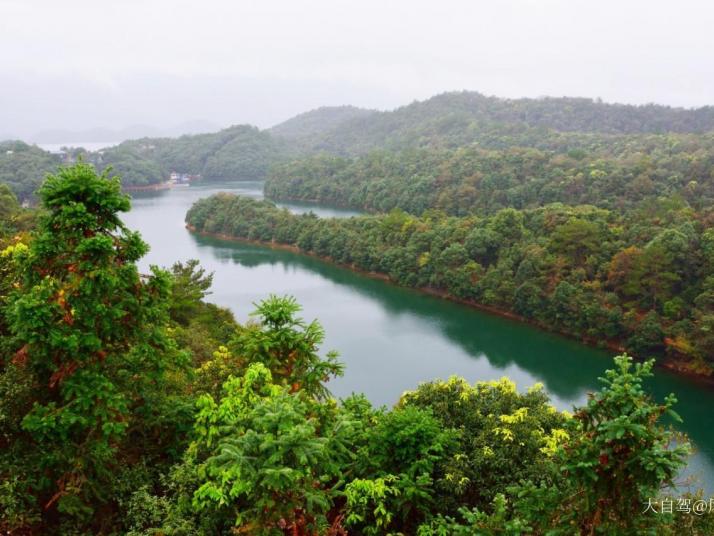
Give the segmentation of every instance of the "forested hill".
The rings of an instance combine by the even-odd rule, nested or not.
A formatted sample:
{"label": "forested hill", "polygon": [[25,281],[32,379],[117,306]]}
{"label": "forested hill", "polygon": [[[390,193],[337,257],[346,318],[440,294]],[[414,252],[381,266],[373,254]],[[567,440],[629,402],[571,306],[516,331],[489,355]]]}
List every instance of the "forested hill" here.
{"label": "forested hill", "polygon": [[109,151],[110,156],[121,154],[133,154],[148,159],[158,165],[164,174],[174,171],[193,174],[200,174],[207,179],[260,179],[264,177],[269,166],[284,154],[284,145],[272,137],[269,133],[249,125],[236,125],[214,133],[182,136],[178,138],[147,138],[125,142]]}
{"label": "forested hill", "polygon": [[7,185],[21,200],[29,197],[39,186],[47,173],[59,165],[60,161],[56,156],[35,146],[29,145],[20,141],[6,141],[0,143],[0,183]]}
{"label": "forested hill", "polygon": [[363,114],[321,132],[307,132],[300,140],[307,150],[320,150],[340,154],[360,154],[377,148],[395,150],[418,147],[455,147],[477,143],[494,146],[495,140],[510,136],[510,145],[533,146],[544,133],[550,131],[607,134],[638,134],[671,132],[686,133],[701,133],[714,130],[714,107],[684,109],[652,104],[640,106],[608,103],[585,98],[504,99],[486,96],[476,92],[450,92],[407,105],[393,111]]}
{"label": "forested hill", "polygon": [[615,210],[629,210],[646,200],[666,196],[684,200],[695,208],[702,209],[714,203],[714,134],[626,135],[605,141],[594,135],[559,133],[553,137],[540,139],[545,148],[523,147],[486,148],[474,146],[451,149],[420,149],[400,151],[375,151],[356,157],[316,155],[274,166],[265,185],[265,194],[272,199],[291,199],[353,207],[372,212],[385,212],[396,207],[417,215],[433,207],[454,215],[494,212],[504,207],[535,208],[548,203],[589,204]]}
{"label": "forested hill", "polygon": [[340,219],[319,219],[311,214],[295,216],[269,202],[222,194],[195,202],[185,218],[192,229],[210,234],[291,246],[361,271],[383,274],[397,284],[438,292],[454,298],[516,314],[550,330],[565,333],[585,341],[610,342],[639,357],[668,357],[680,368],[710,374],[714,366],[714,250],[714,233],[711,210],[696,212],[679,200],[659,200],[625,214],[589,206],[568,206],[557,203],[530,210],[503,209],[490,216],[447,217],[435,210],[416,217],[397,210],[386,214]]}
{"label": "forested hill", "polygon": [[318,135],[323,135],[333,129],[351,120],[365,118],[374,115],[377,111],[350,106],[335,106],[331,107],[322,107],[300,114],[269,129],[270,133],[275,136],[288,139],[305,138]]}
{"label": "forested hill", "polygon": [[74,161],[80,158],[93,165],[99,172],[111,167],[112,173],[120,176],[124,186],[144,186],[165,182],[172,171],[201,175],[208,180],[245,180],[265,178],[268,168],[275,163],[285,160],[287,153],[285,144],[268,133],[250,125],[238,125],[214,133],[182,136],[178,138],[145,138],[127,141],[116,146],[91,153],[81,148],[69,148],[66,158],[20,141],[9,141],[0,143],[0,182],[8,184],[21,200],[31,198],[48,173],[53,173],[67,159]]}

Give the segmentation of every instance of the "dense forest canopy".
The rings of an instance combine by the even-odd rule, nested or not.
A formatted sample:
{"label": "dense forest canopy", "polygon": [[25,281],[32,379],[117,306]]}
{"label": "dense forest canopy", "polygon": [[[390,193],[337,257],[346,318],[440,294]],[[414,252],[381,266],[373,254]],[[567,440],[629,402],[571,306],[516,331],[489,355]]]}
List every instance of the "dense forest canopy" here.
{"label": "dense forest canopy", "polygon": [[16,194],[25,200],[31,198],[46,175],[55,171],[60,164],[81,159],[95,166],[98,171],[109,169],[121,178],[122,185],[127,187],[152,185],[167,181],[172,171],[203,176],[207,180],[253,180],[266,178],[269,166],[285,159],[286,151],[281,141],[273,139],[267,132],[245,125],[232,127],[213,134],[203,134],[173,138],[147,138],[129,141],[99,151],[89,152],[81,148],[66,148],[63,155],[53,154],[38,147],[19,142],[5,142],[0,145],[0,179],[11,186]]}
{"label": "dense forest canopy", "polygon": [[[140,236],[125,227],[120,216],[131,207],[118,179],[99,174],[88,164],[78,164],[49,177],[39,191],[41,206],[24,229],[25,214],[7,188],[1,195],[0,338],[0,530],[10,534],[171,536],[240,534],[287,536],[413,534],[421,536],[488,534],[582,535],[591,534],[711,534],[714,519],[708,511],[695,516],[678,509],[659,513],[660,505],[672,500],[673,483],[690,450],[686,438],[675,435],[662,419],[665,414],[676,417],[674,396],[655,402],[642,385],[652,373],[653,362],[634,364],[629,356],[617,356],[599,391],[572,414],[556,410],[539,384],[520,392],[508,378],[471,384],[458,377],[424,383],[404,394],[393,408],[374,408],[362,394],[336,401],[329,393],[329,380],[344,371],[336,353],[320,351],[325,335],[319,321],[303,321],[293,298],[272,296],[257,304],[253,320],[240,326],[228,311],[205,302],[212,278],[194,260],[140,274],[136,263],[148,250]],[[536,225],[552,227],[553,253],[576,265],[589,253],[572,247],[570,233],[618,233],[606,225],[610,217],[603,210],[553,208],[530,214],[507,211],[485,220],[417,219],[402,213],[344,221],[345,229],[368,230],[365,246],[378,249],[388,241],[392,249],[408,235],[421,242],[445,243],[449,233],[468,233],[468,244],[481,257],[502,255],[488,237],[506,240],[515,251]],[[265,238],[278,229],[289,234],[288,215],[271,205],[223,196],[197,204],[189,218],[197,226]],[[299,216],[300,240],[320,240],[305,229],[340,224]],[[457,266],[461,253],[447,246],[437,269]],[[697,228],[686,211],[678,211],[675,224]],[[677,240],[669,235],[655,241],[666,245]],[[685,495],[692,503],[702,496]]]}
{"label": "dense forest canopy", "polygon": [[645,203],[625,214],[585,205],[569,206],[558,203],[528,210],[502,209],[489,216],[453,217],[432,209],[418,218],[398,210],[383,215],[342,219],[320,219],[311,214],[297,216],[268,202],[222,194],[196,202],[187,215],[187,223],[197,231],[288,245],[366,271],[384,274],[400,285],[436,290],[452,297],[515,313],[546,328],[626,350],[642,358],[667,356],[682,366],[708,373],[714,365],[714,303],[711,299],[714,281],[714,213],[710,210],[695,212],[681,200],[663,198]]}
{"label": "dense forest canopy", "polygon": [[171,171],[203,175],[205,179],[236,180],[261,179],[265,177],[269,165],[281,156],[281,143],[273,139],[268,133],[247,125],[229,127],[216,133],[194,135],[177,138],[147,138],[120,144],[118,148],[137,153],[159,165],[165,174]]}
{"label": "dense forest canopy", "polygon": [[109,148],[97,153],[76,153],[75,158],[81,156],[88,162],[94,163],[99,172],[109,168],[121,178],[123,186],[145,186],[159,183],[164,181],[166,177],[166,172],[156,161],[148,156],[122,145]]}
{"label": "dense forest canopy", "polygon": [[664,133],[704,133],[714,130],[714,108],[682,109],[656,105],[637,106],[605,103],[582,98],[503,99],[466,91],[443,94],[390,111],[355,117],[321,133],[309,133],[300,141],[308,152],[321,151],[344,155],[361,154],[378,149],[397,150],[419,147],[455,147],[477,143],[491,145],[499,138],[513,138],[513,145],[534,145],[538,137],[558,132],[576,132],[606,135]]}
{"label": "dense forest canopy", "polygon": [[36,146],[17,141],[0,143],[0,181],[10,186],[21,200],[34,201],[37,190],[48,174],[56,171],[61,165],[81,159],[92,164],[99,170],[112,169],[114,173],[121,175],[123,186],[144,186],[165,181],[165,174],[157,163],[135,151],[119,146],[95,152],[89,152],[82,148],[67,147],[61,152],[51,153]]}
{"label": "dense forest canopy", "polygon": [[[511,147],[503,149],[464,147],[456,149],[415,149],[398,152],[376,151],[362,156],[349,158],[327,155],[313,156],[274,166],[266,183],[265,192],[269,198],[303,200],[355,207],[374,212],[383,212],[398,208],[417,214],[434,207],[450,214],[491,213],[504,207],[533,208],[549,203],[589,204],[612,209],[630,209],[646,199],[668,196],[680,197],[696,208],[710,207],[714,199],[714,135],[675,134],[620,137],[608,140],[578,135],[559,134],[558,139],[566,142],[562,148]],[[547,138],[543,138],[540,145],[547,144]]]}

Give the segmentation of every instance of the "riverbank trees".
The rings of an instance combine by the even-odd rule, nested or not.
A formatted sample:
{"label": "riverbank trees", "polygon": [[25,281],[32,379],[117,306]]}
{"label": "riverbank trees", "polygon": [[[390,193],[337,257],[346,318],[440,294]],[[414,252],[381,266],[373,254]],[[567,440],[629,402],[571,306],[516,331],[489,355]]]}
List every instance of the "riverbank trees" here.
{"label": "riverbank trees", "polygon": [[591,206],[568,206],[556,203],[532,210],[503,209],[490,216],[453,217],[432,209],[419,218],[397,210],[384,215],[337,219],[320,219],[311,214],[293,215],[267,202],[220,194],[196,203],[187,214],[187,223],[198,231],[243,239],[288,245],[363,271],[383,274],[399,285],[421,288],[519,315],[544,327],[596,343],[623,348],[643,358],[652,356],[673,358],[694,370],[705,372],[711,367],[712,345],[710,330],[712,319],[710,276],[714,261],[709,253],[713,235],[711,217],[707,211],[695,212],[681,200],[652,200],[623,215]]}

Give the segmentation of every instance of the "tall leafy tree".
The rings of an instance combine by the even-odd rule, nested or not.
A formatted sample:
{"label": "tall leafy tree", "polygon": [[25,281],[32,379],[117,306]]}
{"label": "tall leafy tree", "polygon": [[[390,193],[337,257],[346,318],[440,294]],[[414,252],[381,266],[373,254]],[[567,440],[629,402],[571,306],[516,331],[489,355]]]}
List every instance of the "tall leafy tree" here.
{"label": "tall leafy tree", "polygon": [[11,364],[30,375],[32,407],[20,420],[25,434],[13,445],[21,451],[35,451],[38,475],[33,483],[45,511],[90,519],[96,506],[106,499],[107,485],[119,461],[120,447],[158,408],[157,397],[165,381],[165,373],[177,356],[164,330],[170,281],[168,274],[154,267],[149,275],[140,274],[135,263],[149,249],[138,234],[124,227],[118,214],[130,209],[129,197],[121,193],[119,179],[97,174],[91,166],[81,163],[49,176],[39,192],[44,211],[28,248],[17,250],[16,259],[19,280],[8,307],[9,325],[18,345]]}
{"label": "tall leafy tree", "polygon": [[351,435],[351,422],[333,405],[323,405],[302,393],[290,393],[287,387],[274,384],[269,370],[260,362],[249,366],[243,377],[230,379],[223,385],[224,395],[218,403],[209,395],[204,395],[197,400],[199,411],[196,422],[197,440],[193,448],[204,449],[216,445],[214,453],[199,470],[199,475],[205,475],[207,481],[195,492],[193,502],[196,509],[216,512],[216,508],[228,509],[233,515],[238,533],[265,535],[289,534],[296,536],[327,534],[329,525],[336,520],[327,517],[339,492],[341,472],[351,455],[348,440]]}
{"label": "tall leafy tree", "polygon": [[324,359],[317,352],[324,339],[324,330],[318,321],[306,323],[295,315],[302,309],[293,297],[279,297],[274,295],[259,303],[252,315],[260,317],[260,324],[249,326],[242,330],[235,339],[236,352],[244,357],[250,362],[260,362],[268,367],[276,381],[288,386],[291,392],[303,391],[318,398],[328,398],[329,392],[324,384],[333,376],[341,375],[344,367],[337,359],[337,352],[328,351]]}

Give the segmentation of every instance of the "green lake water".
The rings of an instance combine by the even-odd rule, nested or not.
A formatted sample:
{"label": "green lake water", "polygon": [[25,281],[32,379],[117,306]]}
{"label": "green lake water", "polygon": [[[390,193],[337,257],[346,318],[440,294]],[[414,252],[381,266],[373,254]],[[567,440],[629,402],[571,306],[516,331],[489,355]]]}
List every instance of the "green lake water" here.
{"label": "green lake water", "polygon": [[[471,382],[509,377],[523,390],[537,382],[542,382],[558,409],[569,409],[586,401],[587,393],[598,388],[597,378],[611,365],[610,354],[528,326],[404,288],[400,288],[300,254],[196,236],[185,230],[184,215],[193,202],[221,190],[262,198],[262,183],[246,182],[227,185],[200,185],[135,196],[132,211],[124,218],[129,227],[139,231],[152,248],[142,265],[170,266],[175,261],[196,258],[215,275],[210,301],[230,308],[240,322],[245,320],[256,302],[272,293],[294,295],[304,309],[302,315],[306,320],[319,319],[327,333],[324,350],[337,350],[346,366],[345,376],[329,383],[332,393],[339,398],[355,392],[364,392],[374,404],[394,404],[404,390],[412,389],[420,382],[459,374]],[[659,370],[648,387],[659,400],[672,391],[680,399],[676,409],[685,421],[682,427],[697,447],[686,472],[698,479],[695,485],[714,493],[714,415],[708,408],[714,401],[714,390]],[[341,209],[284,203],[293,212],[313,211],[321,217],[347,217],[357,213]]]}

